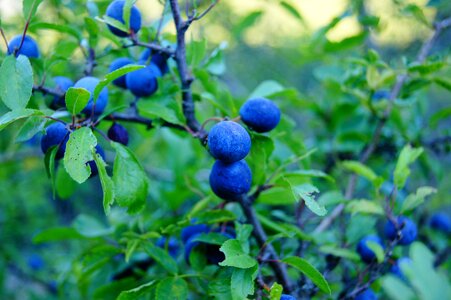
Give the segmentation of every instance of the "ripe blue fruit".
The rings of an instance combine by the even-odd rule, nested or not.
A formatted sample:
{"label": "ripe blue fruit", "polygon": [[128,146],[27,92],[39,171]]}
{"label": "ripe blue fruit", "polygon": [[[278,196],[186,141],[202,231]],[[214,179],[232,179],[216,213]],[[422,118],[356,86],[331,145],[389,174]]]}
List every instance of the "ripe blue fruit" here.
{"label": "ripe blue fruit", "polygon": [[[66,77],[62,76],[57,76],[53,78],[55,85],[54,89],[60,93],[65,94],[69,88],[73,86],[74,82],[70,79]],[[54,96],[53,103],[55,105],[58,107],[65,107],[65,98],[63,97]]]}
{"label": "ripe blue fruit", "polygon": [[185,245],[187,243],[188,239],[197,234],[207,233],[211,230],[209,226],[205,224],[194,224],[196,225],[191,225],[186,227],[182,229],[181,234],[182,241]]}
{"label": "ripe blue fruit", "polygon": [[382,247],[384,247],[381,240],[378,236],[373,235],[369,235],[361,239],[358,244],[356,249],[361,258],[365,263],[369,263],[373,261],[376,257],[375,253],[368,247],[367,242],[374,242],[378,244]]}
{"label": "ripe blue fruit", "polygon": [[279,108],[271,101],[267,99],[263,98],[254,98],[246,101],[241,108],[239,112],[243,122],[252,129],[257,132],[261,133],[268,132],[275,128],[279,123],[281,114]]}
{"label": "ripe blue fruit", "polygon": [[[38,58],[40,55],[38,46],[35,40],[30,37],[26,35],[23,42],[22,46],[18,52],[17,51],[16,56],[20,55],[21,54],[30,58]],[[15,52],[17,48],[18,50],[22,41],[22,35],[16,35],[10,42],[8,46],[8,50],[7,53],[10,54],[16,53]]]}
{"label": "ripe blue fruit", "polygon": [[126,85],[129,90],[137,97],[146,97],[150,96],[156,92],[158,88],[158,83],[157,78],[162,75],[158,67],[154,64],[150,64],[150,65],[142,69],[131,72],[126,75]]}
{"label": "ripe blue fruit", "polygon": [[429,223],[431,227],[432,228],[437,230],[449,234],[451,233],[451,221],[450,217],[447,214],[440,212],[433,214],[431,218]]}
{"label": "ripe blue fruit", "polygon": [[[399,242],[400,245],[408,245],[412,243],[416,239],[417,233],[417,226],[412,220],[408,218],[400,215],[397,219],[398,227],[399,228],[403,227],[401,231],[401,238]],[[387,239],[391,240],[395,240],[397,237],[397,231],[395,226],[389,219],[385,226],[385,235]]]}
{"label": "ripe blue fruit", "polygon": [[[96,164],[94,160],[90,160],[92,161],[87,162],[91,170],[91,173],[90,178],[94,177],[98,175],[98,169]],[[103,149],[100,145],[96,145],[95,150],[96,148],[96,153],[97,153],[101,156],[104,161],[105,159],[105,153]]]}
{"label": "ripe blue fruit", "polygon": [[208,136],[208,144],[210,153],[217,159],[227,163],[235,162],[241,160],[249,153],[251,146],[251,138],[245,129],[237,123],[232,121],[224,121],[213,126]]}
{"label": "ripe blue fruit", "polygon": [[[91,115],[94,103],[93,100],[93,96],[94,90],[96,86],[100,80],[94,77],[87,76],[77,81],[74,86],[76,88],[83,88],[89,91],[91,95],[87,105],[85,107],[82,112],[87,115]],[[100,93],[95,105],[94,114],[99,116],[103,112],[107,105],[108,101],[108,89],[105,87]]]}
{"label": "ripe blue fruit", "polygon": [[150,49],[146,49],[140,54],[139,61],[144,64],[146,64],[151,56],[151,61],[149,62],[153,63],[158,66],[158,67],[163,75],[169,72],[169,69],[167,61],[168,59],[166,55],[161,53],[153,53]]}
{"label": "ripe blue fruit", "polygon": [[386,90],[379,90],[375,91],[372,97],[373,101],[374,100],[389,99],[390,95],[390,91]]}
{"label": "ripe blue fruit", "polygon": [[296,298],[290,295],[284,294],[282,294],[280,298],[280,300],[296,300]]}
{"label": "ripe blue fruit", "polygon": [[[127,65],[135,63],[130,58],[124,57],[122,57],[115,60],[111,63],[109,67],[109,71],[110,73]],[[112,81],[114,82],[112,83],[117,86],[125,89],[127,88],[126,83],[125,75],[124,75]]]}
{"label": "ripe blue fruit", "polygon": [[218,160],[214,164],[209,179],[210,185],[214,193],[219,197],[226,200],[234,200],[240,196],[247,193],[251,189],[252,175],[250,168],[244,160],[228,164]]}
{"label": "ripe blue fruit", "polygon": [[[125,24],[123,17],[123,11],[126,0],[115,0],[107,7],[106,14],[109,17],[115,19],[123,24]],[[141,27],[141,14],[139,10],[133,5],[130,12],[130,20],[129,18],[130,29],[133,33],[137,33]],[[108,25],[108,27],[113,34],[120,37],[127,37],[131,32],[125,32],[116,28],[112,26]]]}
{"label": "ripe blue fruit", "polygon": [[156,245],[161,248],[165,249],[166,247],[166,242],[167,244],[167,249],[169,254],[174,258],[176,258],[179,250],[179,246],[177,240],[173,237],[169,238],[169,240],[167,243],[167,238],[165,237],[161,237],[161,238],[157,240]]}
{"label": "ripe blue fruit", "polygon": [[129,137],[126,128],[121,125],[117,123],[113,123],[111,127],[109,129],[107,134],[109,138],[113,141],[120,143],[124,145],[127,145],[129,141]]}
{"label": "ripe blue fruit", "polygon": [[406,280],[406,278],[402,271],[401,266],[402,265],[408,265],[412,263],[412,260],[408,257],[404,257],[400,258],[391,266],[390,271],[392,273],[398,277],[403,280]]}
{"label": "ripe blue fruit", "polygon": [[53,146],[60,146],[56,154],[56,159],[60,159],[64,157],[65,150],[66,148],[66,144],[69,138],[69,132],[65,125],[59,122],[57,122],[52,124],[46,128],[46,134],[43,135],[41,139],[41,149],[44,154]]}
{"label": "ripe blue fruit", "polygon": [[33,253],[34,254],[31,254],[27,261],[28,266],[33,270],[35,271],[39,271],[40,270],[44,267],[45,263],[41,256],[37,254]]}
{"label": "ripe blue fruit", "polygon": [[377,296],[376,295],[372,289],[369,288],[364,291],[356,296],[355,299],[356,300],[377,300]]}

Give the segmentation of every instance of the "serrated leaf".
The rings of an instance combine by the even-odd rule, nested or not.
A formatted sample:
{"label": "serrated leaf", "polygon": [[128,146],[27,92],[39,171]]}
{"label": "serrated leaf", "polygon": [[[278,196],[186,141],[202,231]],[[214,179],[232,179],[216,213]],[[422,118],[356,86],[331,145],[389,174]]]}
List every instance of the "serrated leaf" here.
{"label": "serrated leaf", "polygon": [[141,299],[141,297],[146,295],[147,294],[153,289],[155,288],[156,284],[157,281],[154,280],[147,283],[141,285],[135,288],[121,292],[118,297],[117,300],[132,300]]}
{"label": "serrated leaf", "polygon": [[271,288],[270,293],[270,300],[280,300],[283,290],[283,289],[282,285],[281,285],[276,282],[274,282]]}
{"label": "serrated leaf", "polygon": [[93,97],[93,101],[96,102],[102,90],[110,83],[116,79],[126,74],[140,69],[145,68],[145,66],[139,65],[127,65],[125,66],[120,68],[112,72],[105,75],[104,79],[100,80],[98,84],[96,86],[94,90]]}
{"label": "serrated leaf", "polygon": [[66,149],[64,157],[64,165],[68,173],[76,182],[81,183],[85,181],[90,177],[91,173],[90,167],[86,164],[93,159],[93,150],[97,144],[97,140],[91,129],[86,127],[83,127],[75,131],[70,134],[69,139],[66,145]]}
{"label": "serrated leaf", "polygon": [[286,177],[285,179],[289,184],[291,188],[293,196],[296,200],[302,199],[305,203],[308,208],[314,213],[319,216],[324,216],[328,213],[325,207],[317,202],[314,195],[319,192],[318,188],[310,184],[306,184],[296,185],[288,179]]}
{"label": "serrated leaf", "polygon": [[146,242],[143,246],[146,253],[171,274],[177,274],[178,270],[178,267],[176,261],[163,249],[154,245],[154,244],[150,242]]}
{"label": "serrated leaf", "polygon": [[33,71],[28,58],[23,55],[19,55],[17,58],[12,55],[8,55],[4,60],[0,68],[0,97],[6,106],[12,110],[22,109],[26,107],[32,94],[33,82]]}
{"label": "serrated leaf", "polygon": [[320,272],[312,265],[306,260],[299,257],[292,256],[290,257],[286,257],[281,261],[295,268],[301,272],[305,275],[319,288],[324,292],[331,295],[331,290],[328,283]]}
{"label": "serrated leaf", "polygon": [[254,281],[258,273],[258,267],[256,264],[254,267],[246,269],[241,269],[235,268],[232,273],[231,280],[231,287],[230,285],[231,290],[232,300],[238,300],[247,299],[247,295],[254,295]]}
{"label": "serrated leaf", "polygon": [[219,263],[220,266],[226,266],[244,269],[253,268],[257,263],[257,261],[246,253],[242,247],[240,241],[232,239],[227,241],[221,246],[220,251],[225,254],[225,260]]}
{"label": "serrated leaf", "polygon": [[129,213],[136,213],[142,210],[146,203],[148,188],[148,182],[147,175],[135,156],[128,148],[118,143],[112,142],[111,145],[116,151],[116,155],[113,170],[113,179],[115,191],[115,200],[121,207],[127,207]]}
{"label": "serrated leaf", "polygon": [[10,124],[15,121],[21,119],[26,118],[31,116],[44,115],[41,111],[32,109],[27,109],[21,108],[23,109],[19,109],[8,112],[2,116],[0,118],[0,131],[2,130]]}
{"label": "serrated leaf", "polygon": [[90,92],[87,90],[83,88],[76,88],[72,87],[67,90],[67,91],[65,95],[65,101],[67,110],[73,115],[76,115],[80,113],[86,106],[87,105],[90,98]]}
{"label": "serrated leaf", "polygon": [[405,183],[411,172],[409,167],[423,152],[423,148],[413,148],[409,145],[406,145],[401,151],[395,168],[394,175],[394,182],[398,189],[402,189],[404,187]]}
{"label": "serrated leaf", "polygon": [[164,279],[157,285],[156,290],[156,299],[161,300],[184,300],[188,299],[188,286],[185,280],[175,277],[177,278],[168,278]]}
{"label": "serrated leaf", "polygon": [[97,154],[94,148],[92,153],[98,170],[98,173],[102,187],[103,193],[103,205],[105,214],[109,216],[111,206],[114,202],[114,185],[113,180],[109,176],[106,171],[106,165],[101,156]]}
{"label": "serrated leaf", "polygon": [[404,201],[402,205],[401,212],[402,213],[406,212],[407,211],[412,210],[423,203],[426,197],[432,194],[437,193],[437,189],[436,189],[432,187],[429,187],[425,186],[427,187],[422,187],[418,188],[415,194],[410,194]]}
{"label": "serrated leaf", "polygon": [[347,204],[346,209],[348,211],[352,213],[350,214],[369,214],[384,215],[384,210],[382,206],[380,204],[373,201],[365,200],[352,200]]}
{"label": "serrated leaf", "polygon": [[367,247],[373,251],[377,259],[378,263],[382,263],[384,260],[384,255],[385,257],[384,250],[380,244],[376,242],[372,241],[367,241],[366,243]]}

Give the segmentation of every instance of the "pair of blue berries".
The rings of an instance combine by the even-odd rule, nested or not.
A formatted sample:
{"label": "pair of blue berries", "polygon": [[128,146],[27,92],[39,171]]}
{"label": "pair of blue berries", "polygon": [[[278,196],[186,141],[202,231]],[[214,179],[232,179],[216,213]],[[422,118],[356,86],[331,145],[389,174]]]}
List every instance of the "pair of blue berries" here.
{"label": "pair of blue berries", "polygon": [[[401,239],[399,240],[399,244],[404,246],[409,245],[416,239],[417,235],[417,226],[411,219],[404,216],[399,216],[396,220],[399,229],[402,225],[401,234]],[[366,263],[371,263],[376,257],[375,253],[368,246],[367,242],[373,242],[380,245],[384,249],[384,246],[381,239],[377,236],[373,235],[369,235],[360,240],[357,246],[357,250],[362,260]],[[397,237],[397,228],[392,221],[388,220],[386,224],[384,229],[385,237],[389,240],[395,240]]]}
{"label": "pair of blue berries", "polygon": [[[208,136],[208,143],[209,151],[216,160],[211,171],[209,181],[213,192],[219,197],[226,200],[235,200],[240,196],[247,193],[251,188],[252,176],[251,170],[244,159],[250,151],[251,145],[251,137],[243,126],[233,121],[223,121],[213,126]],[[247,100],[240,110],[240,116],[244,123],[250,128],[259,133],[267,132],[275,128],[280,120],[280,110],[274,103],[267,99],[263,98],[255,98]]]}

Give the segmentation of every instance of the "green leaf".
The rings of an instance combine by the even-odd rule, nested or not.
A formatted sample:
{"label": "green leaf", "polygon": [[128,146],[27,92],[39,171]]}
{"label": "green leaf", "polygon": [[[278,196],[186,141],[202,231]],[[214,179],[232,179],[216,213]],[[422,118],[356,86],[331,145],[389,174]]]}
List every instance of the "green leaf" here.
{"label": "green leaf", "polygon": [[24,142],[29,140],[34,137],[37,133],[44,130],[45,125],[48,120],[48,119],[41,117],[36,116],[32,116],[27,119],[21,127],[15,139],[16,142]]}
{"label": "green leaf", "polygon": [[431,27],[431,25],[424,14],[423,10],[418,6],[414,4],[409,4],[403,9],[403,13],[412,15],[415,18],[421,23],[429,27]]}
{"label": "green leaf", "polygon": [[269,158],[275,147],[272,139],[266,136],[255,134],[251,135],[252,146],[249,154],[246,160],[251,168],[252,174],[252,180],[254,185],[263,184],[266,178],[267,174],[267,163]]}
{"label": "green leaf", "polygon": [[41,111],[32,109],[25,109],[21,108],[23,109],[19,109],[11,111],[7,113],[0,117],[0,131],[13,122],[20,119],[25,118],[32,116],[44,115]]}
{"label": "green leaf", "polygon": [[319,190],[314,186],[310,184],[306,184],[296,185],[288,179],[286,177],[285,179],[289,184],[291,188],[293,196],[296,200],[302,199],[305,203],[308,208],[314,213],[319,216],[326,216],[327,212],[326,208],[317,202],[315,198],[314,194],[319,193]]}
{"label": "green leaf", "polygon": [[106,171],[106,165],[101,156],[97,154],[94,148],[92,153],[98,170],[98,173],[102,187],[103,193],[103,204],[104,210],[106,215],[109,215],[111,206],[114,202],[114,185],[113,181],[109,176]]}
{"label": "green leaf", "polygon": [[290,257],[286,257],[281,261],[295,268],[304,274],[319,288],[326,293],[331,294],[331,290],[328,283],[320,272],[306,260],[299,257],[292,256]]}
{"label": "green leaf", "polygon": [[263,81],[251,94],[249,98],[264,97],[270,97],[270,96],[281,92],[285,90],[285,89],[281,84],[276,81],[270,80],[266,81]]}
{"label": "green leaf", "polygon": [[298,199],[293,198],[293,194],[292,193],[291,188],[285,187],[276,187],[272,188],[262,192],[260,196],[257,198],[256,202],[259,203],[271,205],[289,205],[295,203]]}
{"label": "green leaf", "polygon": [[[73,195],[76,190],[78,186],[78,183],[73,180],[67,172],[64,166],[60,166],[57,170],[55,183],[56,191],[57,196],[61,199],[67,199]],[[65,161],[61,162],[59,163],[65,163],[63,162]]]}
{"label": "green leaf", "polygon": [[254,281],[257,276],[258,272],[258,265],[255,265],[254,267],[246,269],[237,269],[239,268],[234,269],[231,278],[231,287],[230,285],[231,290],[232,300],[238,300],[247,299],[247,295],[254,295]]}
{"label": "green leaf", "polygon": [[37,22],[39,23],[34,23],[30,24],[29,29],[34,31],[37,30],[43,30],[41,29],[53,30],[61,33],[65,33],[70,35],[74,37],[77,41],[81,41],[83,37],[82,36],[79,32],[70,26],[66,25],[53,24],[49,23],[41,22]]}
{"label": "green leaf", "polygon": [[384,260],[384,255],[385,257],[384,250],[380,244],[376,242],[372,241],[366,241],[366,243],[367,247],[373,251],[376,256],[378,263],[382,263]]}
{"label": "green leaf", "polygon": [[397,277],[391,275],[382,277],[382,287],[385,292],[390,299],[397,300],[410,300],[417,299],[414,292],[407,284]]}
{"label": "green leaf", "polygon": [[113,18],[104,15],[103,18],[96,17],[95,19],[98,21],[105,23],[115,28],[128,34],[129,32],[126,26],[121,22]]}
{"label": "green leaf", "polygon": [[144,249],[149,256],[153,258],[153,259],[170,273],[173,274],[177,274],[178,270],[178,267],[176,262],[168,253],[168,252],[161,248],[156,246],[151,242],[147,242],[144,246]]}
{"label": "green leaf", "polygon": [[121,292],[118,297],[117,300],[133,300],[140,299],[147,294],[153,289],[155,288],[155,285],[157,281],[154,280],[139,286],[133,289]]}
{"label": "green leaf", "polygon": [[221,246],[220,251],[225,254],[225,260],[219,263],[220,266],[228,266],[242,269],[246,269],[254,267],[257,263],[257,261],[246,253],[242,247],[240,241],[232,239],[227,241]]}
{"label": "green leaf", "polygon": [[0,97],[6,106],[12,110],[22,109],[26,107],[32,94],[33,82],[33,71],[28,58],[24,55],[20,55],[16,58],[11,54],[4,59],[2,64],[0,67]]}
{"label": "green leaf", "polygon": [[435,83],[440,86],[448,90],[449,91],[451,91],[451,80],[447,78],[441,77],[434,77],[433,79],[434,83]]}
{"label": "green leaf", "polygon": [[53,227],[55,228],[50,228],[43,231],[39,233],[35,236],[33,238],[33,243],[37,244],[42,243],[52,242],[63,241],[71,239],[84,239],[84,236],[79,233],[79,232],[72,228],[66,227]]}
{"label": "green leaf", "polygon": [[208,210],[197,213],[195,213],[192,217],[197,219],[197,223],[200,223],[213,224],[231,221],[234,221],[237,217],[233,212],[228,210],[223,209],[219,209],[217,210]]}
{"label": "green leaf", "polygon": [[270,293],[270,300],[280,300],[283,290],[283,289],[282,285],[281,285],[276,282],[274,282],[271,288]]}
{"label": "green leaf", "polygon": [[184,300],[188,299],[188,286],[185,280],[176,277],[174,278],[168,278],[161,280],[156,289],[156,295],[155,299],[162,300]]}
{"label": "green leaf", "polygon": [[373,201],[365,200],[351,200],[353,201],[349,201],[346,207],[346,210],[350,212],[354,215],[355,214],[369,214],[384,215],[384,210],[382,206],[380,204]]}
{"label": "green leaf", "polygon": [[160,118],[170,123],[181,125],[185,124],[184,120],[180,120],[176,111],[165,105],[151,101],[138,101],[138,108],[140,112],[144,116],[152,118]]}
{"label": "green leaf", "polygon": [[85,108],[89,101],[90,97],[91,96],[89,91],[83,88],[76,88],[72,87],[67,90],[67,91],[65,95],[65,101],[68,112],[69,112],[73,115],[77,115],[78,114]]}
{"label": "green leaf", "polygon": [[27,20],[31,20],[35,14],[39,5],[40,5],[43,0],[23,0],[23,15],[26,21]]}
{"label": "green leaf", "polygon": [[323,253],[332,255],[338,257],[345,258],[354,261],[360,261],[360,256],[354,251],[344,248],[338,248],[334,245],[324,245],[319,248],[319,251]]}
{"label": "green leaf", "polygon": [[51,182],[53,198],[55,198],[56,191],[55,182],[55,174],[54,176],[55,170],[55,160],[56,154],[59,148],[56,146],[52,146],[45,154],[45,158],[44,160],[47,174]]}
{"label": "green leaf", "polygon": [[96,86],[94,90],[93,97],[93,101],[96,102],[102,90],[110,83],[116,79],[126,74],[140,69],[145,68],[145,66],[139,65],[127,65],[125,66],[120,68],[112,72],[107,74]]}
{"label": "green leaf", "polygon": [[228,238],[222,234],[218,233],[210,232],[212,233],[203,233],[192,238],[192,241],[197,241],[206,243],[210,244],[221,245],[226,241],[228,240]]}
{"label": "green leaf", "polygon": [[416,161],[416,160],[423,152],[423,148],[413,148],[409,145],[406,145],[401,151],[395,168],[394,175],[394,182],[398,189],[402,189],[404,186],[406,181],[410,174],[410,170],[409,165]]}
{"label": "green leaf", "polygon": [[335,182],[335,179],[331,176],[327,174],[322,171],[318,170],[308,169],[310,170],[299,170],[291,172],[286,173],[285,172],[284,177],[288,178],[291,177],[308,177],[323,178],[331,182]]}
{"label": "green leaf", "polygon": [[297,9],[290,4],[286,1],[281,1],[280,4],[285,10],[297,19],[304,25],[305,25],[305,23],[304,19]]}
{"label": "green leaf", "polygon": [[130,22],[131,10],[136,1],[137,0],[126,0],[123,9],[123,19],[125,23],[125,27],[128,28],[130,28]]}
{"label": "green leaf", "polygon": [[379,188],[380,186],[383,182],[383,178],[379,177],[374,171],[365,165],[357,161],[343,161],[342,166],[346,169],[355,173],[371,181],[376,188]]}
{"label": "green leaf", "polygon": [[90,177],[91,173],[90,167],[86,164],[93,159],[92,151],[97,144],[97,140],[93,133],[91,129],[86,127],[83,127],[71,133],[68,141],[66,145],[66,149],[64,157],[64,165],[68,173],[76,182],[81,183],[85,181]]}
{"label": "green leaf", "polygon": [[437,193],[437,189],[436,189],[432,187],[429,187],[425,186],[427,187],[422,187],[418,188],[415,194],[410,194],[404,201],[402,205],[401,212],[402,213],[412,210],[423,203],[426,197],[432,194]]}
{"label": "green leaf", "polygon": [[136,213],[142,210],[146,203],[148,188],[148,182],[147,175],[135,156],[128,148],[118,143],[112,142],[111,145],[116,150],[116,154],[113,171],[113,179],[115,191],[115,199],[118,204],[123,207],[127,207],[129,213]]}
{"label": "green leaf", "polygon": [[95,218],[87,215],[81,214],[74,221],[72,225],[75,230],[80,234],[85,237],[91,238],[98,237],[106,236],[111,234],[114,232],[114,228],[107,228]]}

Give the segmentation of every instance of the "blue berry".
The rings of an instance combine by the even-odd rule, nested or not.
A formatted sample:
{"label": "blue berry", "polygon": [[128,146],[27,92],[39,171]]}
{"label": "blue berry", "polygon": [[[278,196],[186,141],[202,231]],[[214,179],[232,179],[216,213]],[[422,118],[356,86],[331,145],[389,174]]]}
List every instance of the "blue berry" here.
{"label": "blue berry", "polygon": [[249,153],[251,146],[251,138],[245,129],[237,123],[232,121],[224,121],[213,126],[208,136],[208,144],[210,153],[217,159],[227,163],[235,162],[243,159]]}
{"label": "blue berry", "polygon": [[[40,55],[38,46],[35,40],[28,36],[25,36],[22,46],[15,56],[17,56],[21,54],[30,58],[39,58]],[[22,35],[17,35],[9,42],[7,54],[12,54],[19,48],[22,41]]]}
{"label": "blue berry", "polygon": [[107,134],[109,138],[113,141],[120,143],[124,145],[127,145],[129,141],[129,137],[126,128],[121,125],[117,123],[113,123],[113,124],[109,129]]}
{"label": "blue berry", "polygon": [[372,97],[373,100],[376,100],[389,99],[390,95],[390,91],[386,90],[378,90],[376,91],[375,91]]}
{"label": "blue berry", "polygon": [[129,90],[137,97],[147,97],[153,95],[157,91],[158,87],[158,83],[157,78],[162,75],[158,67],[154,64],[150,64],[150,65],[142,69],[131,72],[126,75],[126,85]]}
{"label": "blue berry", "polygon": [[429,223],[431,227],[432,228],[445,233],[450,234],[451,232],[451,218],[446,214],[442,212],[438,212],[438,213],[433,214],[431,218]]}
{"label": "blue berry", "polygon": [[[94,77],[87,76],[81,79],[76,82],[74,86],[76,88],[83,88],[90,92],[91,96],[86,107],[81,111],[87,115],[91,115],[94,103],[93,100],[93,96],[94,90],[97,85],[100,81],[100,80]],[[99,115],[103,112],[107,105],[108,101],[108,89],[105,87],[100,93],[95,105],[94,115]]]}
{"label": "blue berry", "polygon": [[150,49],[146,49],[140,54],[139,61],[144,64],[146,64],[151,56],[151,61],[149,62],[153,63],[158,66],[158,67],[163,75],[169,72],[169,68],[167,62],[168,58],[165,54],[159,53],[153,53]]}
{"label": "blue berry", "polygon": [[[176,258],[179,250],[179,245],[177,241],[174,237],[170,237],[168,243],[168,253],[174,258]],[[161,248],[165,249],[167,241],[167,238],[165,237],[161,237],[161,238],[157,240],[156,245]]]}
{"label": "blue berry", "polygon": [[[123,17],[123,11],[126,0],[115,0],[107,7],[106,14],[107,16],[116,20],[124,24],[125,24]],[[141,14],[139,10],[133,5],[131,9],[130,15],[130,19],[129,23],[130,25],[130,29],[133,33],[137,33],[141,27]],[[113,34],[120,37],[127,37],[131,32],[125,32],[112,26],[108,25],[108,27]]]}
{"label": "blue berry", "polygon": [[208,225],[204,224],[194,224],[196,225],[191,225],[186,227],[182,229],[181,233],[181,237],[184,244],[186,244],[189,238],[190,238],[194,235],[211,232],[210,231],[210,227]]}
{"label": "blue berry", "polygon": [[[408,218],[400,215],[397,219],[397,224],[399,229],[403,226],[401,233],[401,238],[399,242],[400,245],[408,245],[412,243],[416,239],[417,235],[417,226],[412,220]],[[391,240],[395,240],[397,237],[397,231],[395,226],[389,219],[385,226],[385,235],[387,239]]]}
{"label": "blue berry", "polygon": [[64,157],[65,150],[66,148],[66,144],[69,138],[69,132],[65,125],[59,122],[57,122],[52,124],[46,128],[46,134],[43,135],[41,139],[41,149],[44,154],[53,146],[60,146],[56,154],[56,159],[60,159]]}
{"label": "blue berry", "polygon": [[33,253],[34,254],[31,254],[27,261],[28,266],[33,270],[35,271],[39,271],[40,270],[44,267],[45,263],[41,256],[37,254]]}
{"label": "blue berry", "polygon": [[[189,259],[192,249],[197,248],[204,253],[207,259],[208,263],[213,264],[217,264],[225,259],[224,254],[219,250],[220,246],[218,245],[201,242],[194,240],[202,233],[198,233],[193,235],[186,241],[185,246],[185,259],[188,263]],[[232,239],[236,237],[234,231],[232,234],[226,231],[222,232],[218,230],[214,230],[224,236],[228,239]]]}
{"label": "blue berry", "polygon": [[403,258],[400,258],[391,266],[390,271],[392,273],[398,277],[403,280],[406,280],[406,278],[402,271],[401,267],[399,266],[404,265],[408,265],[412,263],[412,261],[410,258],[406,257],[401,257]]}
{"label": "blue berry", "polygon": [[355,299],[356,300],[377,300],[377,296],[376,295],[372,289],[369,288],[364,291],[356,296]]}
{"label": "blue berry", "polygon": [[[60,93],[65,94],[69,88],[73,86],[74,82],[69,78],[62,76],[57,76],[53,78],[53,80],[55,84],[55,90],[59,92]],[[65,107],[65,100],[64,96],[62,97],[54,96],[53,103],[58,107]]]}
{"label": "blue berry", "polygon": [[375,253],[368,247],[367,242],[372,241],[370,242],[374,242],[378,244],[382,247],[384,247],[381,240],[378,236],[370,235],[361,239],[358,244],[356,249],[359,254],[361,258],[365,263],[369,263],[373,261],[376,257]]}
{"label": "blue berry", "polygon": [[[110,73],[127,65],[135,63],[130,58],[124,57],[122,57],[115,60],[111,63],[109,67],[109,71]],[[117,86],[125,89],[127,88],[126,83],[126,76],[124,75],[112,81],[114,82],[112,83]]]}
{"label": "blue berry", "polygon": [[275,128],[278,124],[280,120],[281,114],[279,108],[271,101],[267,99],[263,98],[254,98],[246,101],[243,105],[240,110],[240,115],[243,121],[247,126],[257,132],[261,133],[268,132]]}
{"label": "blue berry", "polygon": [[240,196],[247,193],[250,190],[252,181],[252,174],[250,169],[246,162],[243,160],[229,164],[217,160],[213,166],[209,179],[211,188],[216,195],[221,198],[227,200],[234,200]]}
{"label": "blue berry", "polygon": [[282,294],[280,298],[280,300],[296,300],[296,298],[290,295],[284,294]]}

